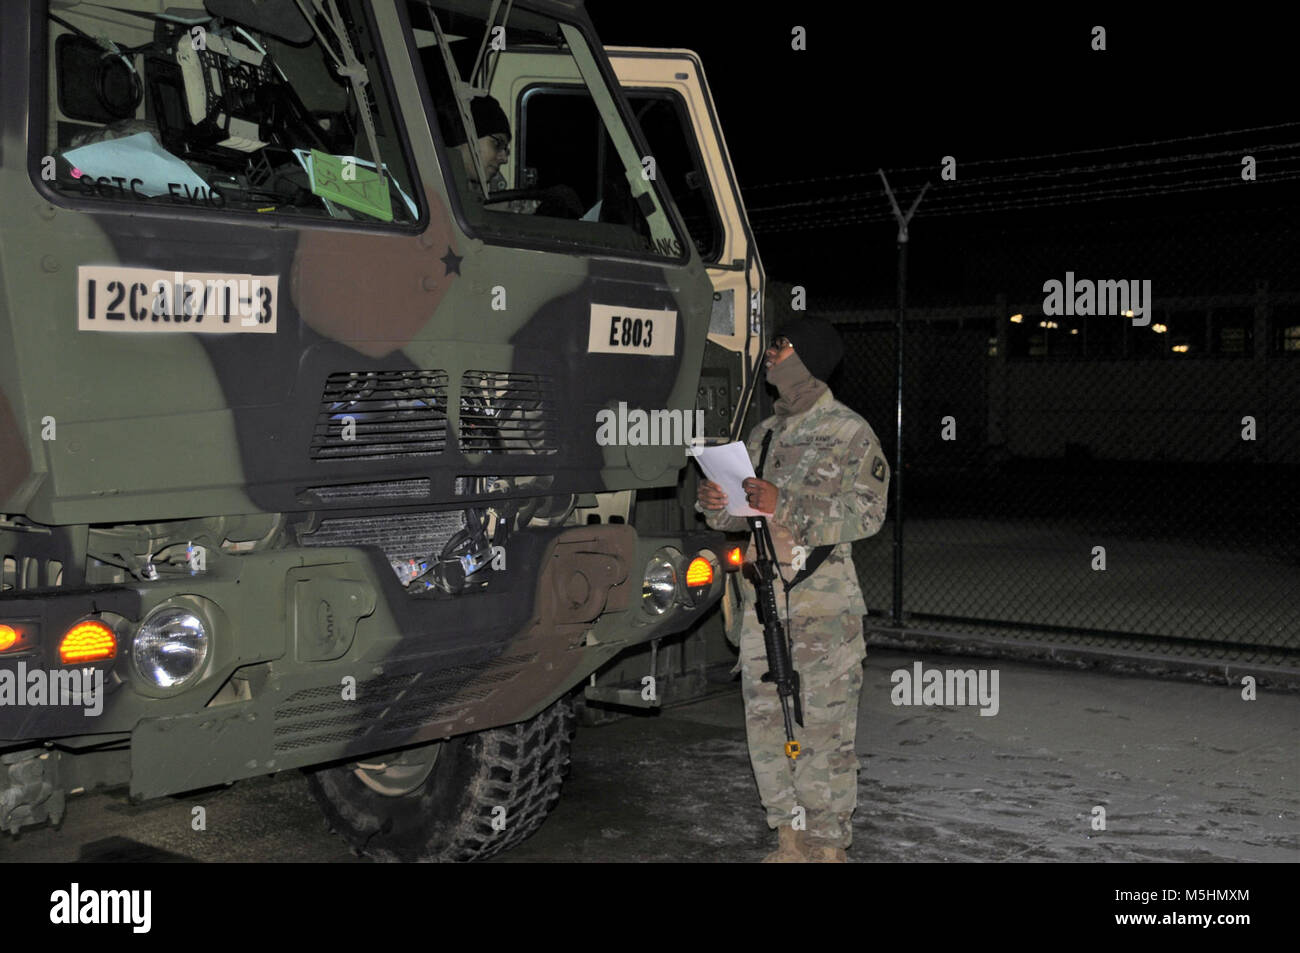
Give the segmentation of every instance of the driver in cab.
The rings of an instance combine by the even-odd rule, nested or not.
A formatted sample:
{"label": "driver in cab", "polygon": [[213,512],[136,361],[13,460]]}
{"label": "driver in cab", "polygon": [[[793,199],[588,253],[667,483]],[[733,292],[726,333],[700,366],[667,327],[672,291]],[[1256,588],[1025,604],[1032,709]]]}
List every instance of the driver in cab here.
{"label": "driver in cab", "polygon": [[[484,95],[471,99],[470,110],[478,137],[476,143],[479,158],[488,180],[489,192],[503,191],[508,186],[499,171],[509,158],[512,138],[508,116],[494,97]],[[485,202],[492,210],[520,212],[560,218],[579,219],[584,212],[577,194],[569,186],[558,185],[535,192],[531,199],[518,198],[503,202]],[[482,200],[483,192],[479,182],[478,173],[461,121],[446,114],[455,110],[449,106],[444,112],[443,129],[448,143],[461,158],[467,175],[470,195]]]}

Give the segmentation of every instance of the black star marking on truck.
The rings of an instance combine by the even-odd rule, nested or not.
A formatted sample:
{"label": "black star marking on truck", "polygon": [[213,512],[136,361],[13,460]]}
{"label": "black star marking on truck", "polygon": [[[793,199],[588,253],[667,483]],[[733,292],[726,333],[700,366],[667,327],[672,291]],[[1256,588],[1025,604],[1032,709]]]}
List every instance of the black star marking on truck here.
{"label": "black star marking on truck", "polygon": [[445,264],[445,275],[460,274],[460,266],[464,256],[457,256],[449,246],[447,254],[440,259]]}

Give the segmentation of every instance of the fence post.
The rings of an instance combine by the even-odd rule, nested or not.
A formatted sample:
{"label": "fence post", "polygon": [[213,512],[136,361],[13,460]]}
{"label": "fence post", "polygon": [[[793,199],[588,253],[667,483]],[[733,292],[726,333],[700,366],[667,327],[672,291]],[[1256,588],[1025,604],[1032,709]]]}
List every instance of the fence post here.
{"label": "fence post", "polygon": [[897,282],[898,306],[896,327],[897,353],[896,457],[891,478],[893,495],[894,536],[893,543],[893,592],[892,619],[896,628],[903,625],[903,508],[902,483],[904,454],[903,435],[904,369],[904,326],[906,307],[906,278],[908,225],[929,186],[928,182],[923,186],[905,216],[901,211],[883,170],[878,170],[899,227],[897,238],[898,256],[898,277]]}
{"label": "fence post", "polygon": [[986,375],[986,445],[982,451],[982,459],[986,465],[1000,454],[1007,444],[1007,430],[1006,426],[1008,393],[1007,378],[1007,365],[1009,346],[1009,303],[1006,293],[997,293],[993,307],[994,316],[993,337],[994,354],[991,360],[985,360],[988,371]]}

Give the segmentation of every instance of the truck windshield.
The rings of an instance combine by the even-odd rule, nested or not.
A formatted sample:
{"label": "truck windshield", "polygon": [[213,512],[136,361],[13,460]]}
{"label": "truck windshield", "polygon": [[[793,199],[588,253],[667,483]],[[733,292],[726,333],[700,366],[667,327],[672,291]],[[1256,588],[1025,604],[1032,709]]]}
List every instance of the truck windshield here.
{"label": "truck windshield", "polygon": [[[593,49],[577,27],[535,12],[484,0],[407,0],[413,39],[429,90],[434,119],[447,154],[447,177],[471,229],[503,237],[681,257],[684,249],[658,190],[653,158],[640,154],[598,65],[599,51]],[[522,104],[530,90],[561,80],[573,86],[572,108],[548,121],[527,121]]]}
{"label": "truck windshield", "polygon": [[163,13],[130,11],[111,1],[49,3],[48,73],[53,87],[45,132],[47,156],[40,175],[57,191],[73,196],[194,209],[212,208],[298,215],[373,223],[411,223],[419,218],[419,208],[365,9],[353,0],[279,0],[256,4],[241,0],[209,0],[205,8],[168,8]]}

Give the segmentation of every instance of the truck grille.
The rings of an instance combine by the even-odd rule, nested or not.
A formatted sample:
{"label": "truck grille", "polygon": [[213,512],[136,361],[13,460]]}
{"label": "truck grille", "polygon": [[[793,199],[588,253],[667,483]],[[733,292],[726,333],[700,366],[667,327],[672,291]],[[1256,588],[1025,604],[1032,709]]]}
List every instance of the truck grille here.
{"label": "truck grille", "polygon": [[377,545],[393,564],[424,560],[439,555],[449,539],[465,525],[464,512],[456,510],[427,513],[408,513],[362,517],[325,519],[315,531],[300,538],[300,544],[312,547],[347,547],[363,545]]}
{"label": "truck grille", "polygon": [[448,374],[444,371],[396,371],[342,372],[331,374],[326,382],[310,451],[311,459],[319,461],[344,460],[370,460],[415,457],[442,453],[446,447]]}
{"label": "truck grille", "polygon": [[556,452],[556,415],[553,381],[549,376],[525,373],[473,370],[465,372],[461,380],[459,440],[460,451],[467,454],[551,454]]}
{"label": "truck grille", "polygon": [[302,495],[302,502],[310,503],[315,502],[341,506],[346,504],[363,505],[392,501],[419,501],[429,499],[433,483],[427,477],[405,480],[342,484],[308,488]]}
{"label": "truck grille", "polygon": [[0,556],[0,591],[29,590],[62,586],[63,563],[57,560],[25,556]]}

